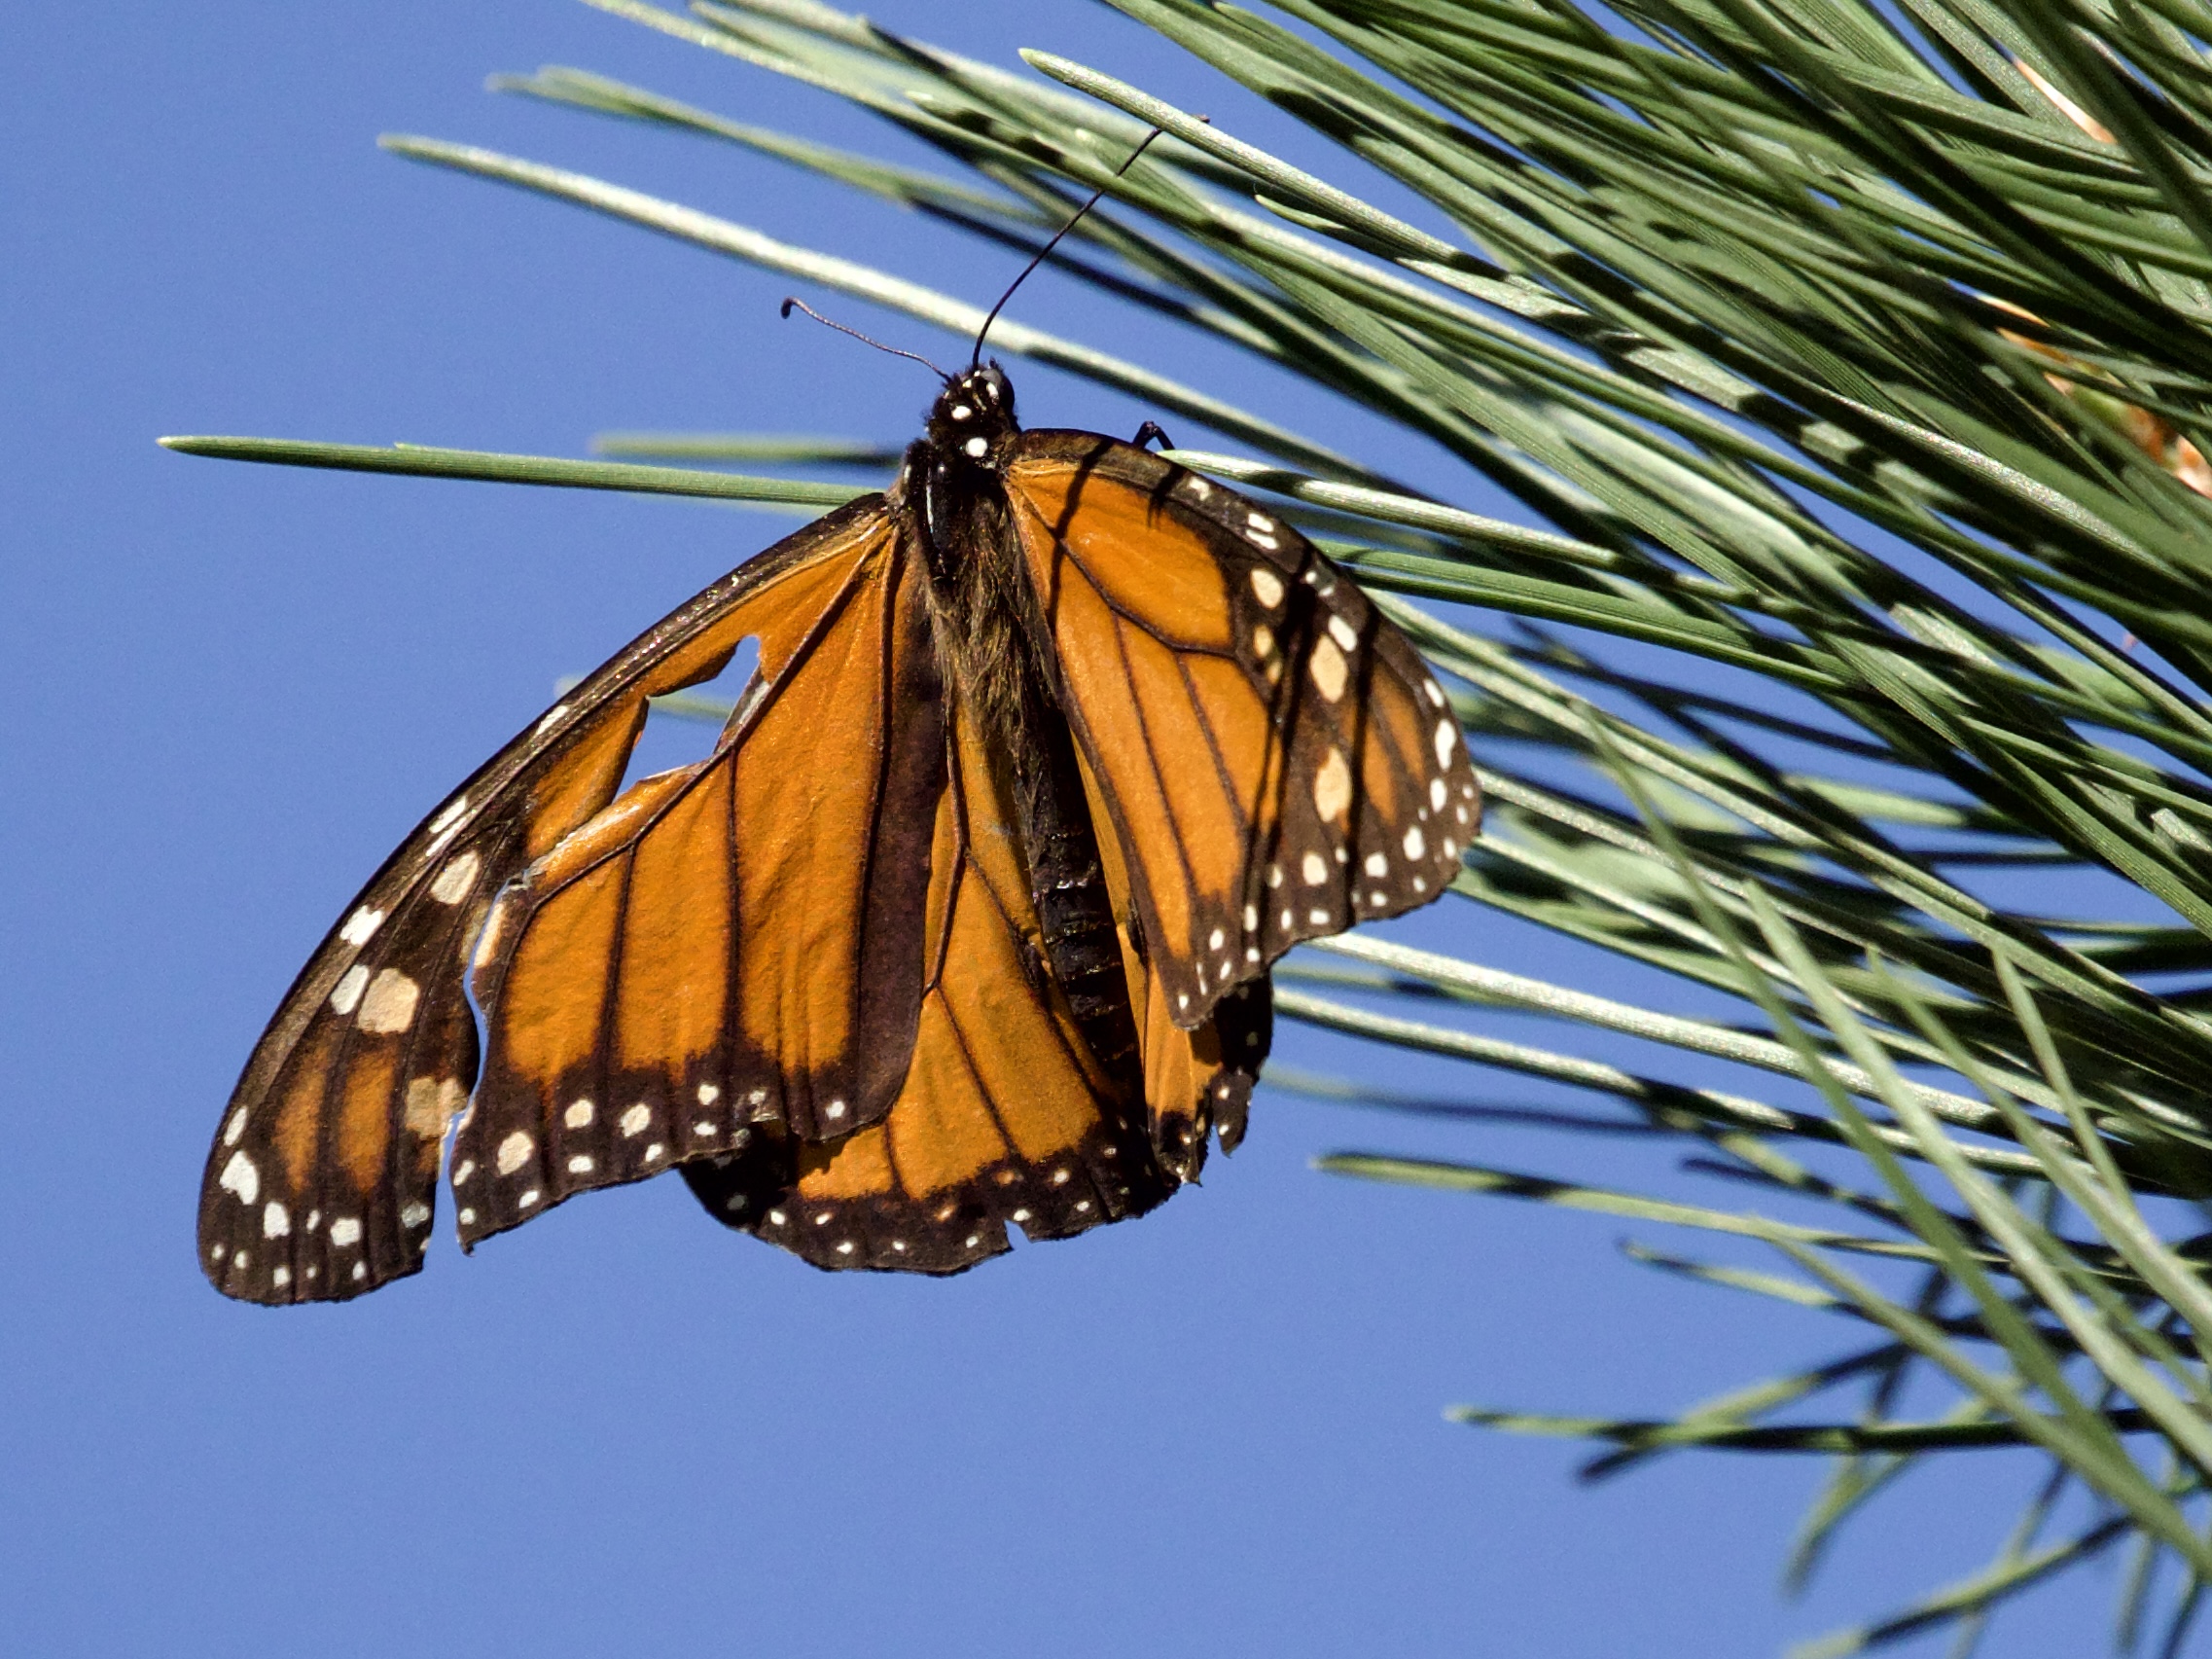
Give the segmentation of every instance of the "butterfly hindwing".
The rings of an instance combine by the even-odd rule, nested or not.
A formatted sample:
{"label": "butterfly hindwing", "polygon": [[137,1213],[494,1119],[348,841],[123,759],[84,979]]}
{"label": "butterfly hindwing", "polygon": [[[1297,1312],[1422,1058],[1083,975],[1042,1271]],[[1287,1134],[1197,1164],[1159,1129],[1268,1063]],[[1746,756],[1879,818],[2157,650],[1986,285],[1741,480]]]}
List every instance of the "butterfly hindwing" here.
{"label": "butterfly hindwing", "polygon": [[[1196,1180],[1205,1161],[1209,1130],[1217,1130],[1225,1151],[1233,1151],[1242,1138],[1251,1094],[1272,1042],[1271,984],[1265,971],[1226,992],[1197,1027],[1186,1030],[1175,1022],[1163,980],[1152,970],[1143,920],[1136,909],[1128,868],[1116,836],[1102,832],[1097,839],[1102,872],[1115,914],[1143,1082],[1148,1132],[1156,1162],[1179,1181]],[[1081,775],[1094,824],[1106,824],[1104,799],[1094,774],[1085,765]]]}
{"label": "butterfly hindwing", "polygon": [[503,749],[425,819],[379,870],[303,969],[248,1061],[209,1154],[198,1206],[199,1259],[212,1283],[232,1296],[270,1303],[345,1298],[418,1270],[427,1240],[443,1136],[477,1082],[480,1044],[465,992],[469,957],[494,894],[516,874],[599,811],[614,795],[645,717],[647,698],[713,677],[748,634],[761,636],[764,672],[771,678],[820,609],[820,590],[845,583],[891,543],[893,524],[879,496],[838,510],[741,566],[639,637]]}
{"label": "butterfly hindwing", "polygon": [[1471,762],[1443,692],[1403,634],[1295,529],[1235,492],[1127,445],[1084,432],[1024,433],[1003,471],[1014,523],[1056,655],[1062,702],[1125,863],[1153,973],[1176,1027],[1195,1028],[1232,988],[1257,979],[1291,945],[1428,903],[1453,879],[1481,807]]}
{"label": "butterfly hindwing", "polygon": [[972,720],[956,717],[945,761],[950,782],[937,808],[921,1010],[907,1082],[880,1124],[811,1145],[771,1129],[721,1157],[685,1166],[686,1178],[708,1212],[826,1267],[954,1273],[1006,1249],[1009,1223],[1032,1239],[1064,1237],[1155,1208],[1176,1185],[1154,1165],[1138,1100],[1128,1083],[1105,1072],[1086,1046],[1066,995],[1050,975],[1002,759],[993,761]]}

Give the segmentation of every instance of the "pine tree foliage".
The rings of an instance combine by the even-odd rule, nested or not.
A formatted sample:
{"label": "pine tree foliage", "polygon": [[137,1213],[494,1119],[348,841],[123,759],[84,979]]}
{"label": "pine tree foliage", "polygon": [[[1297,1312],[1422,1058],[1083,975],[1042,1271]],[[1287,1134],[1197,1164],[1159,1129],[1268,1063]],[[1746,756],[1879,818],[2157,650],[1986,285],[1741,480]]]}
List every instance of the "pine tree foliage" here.
{"label": "pine tree foliage", "polygon": [[[1055,259],[1065,274],[1304,378],[1452,454],[1526,509],[1518,523],[1479,516],[1393,482],[1391,471],[1113,354],[1002,318],[992,348],[1059,366],[1223,435],[1239,452],[1178,457],[1277,501],[1371,586],[1452,682],[1492,807],[1455,891],[1465,957],[1352,935],[1284,967],[1278,1007],[1314,1025],[1464,1063],[1471,1108],[1504,1072],[1581,1090],[1597,1108],[1534,1115],[1562,1129],[1631,1129],[1722,1179],[1714,1205],[1478,1165],[1346,1154],[1323,1162],[1340,1174],[1554,1205],[1713,1238],[1712,1256],[1631,1245],[1653,1269],[1832,1317],[1837,1353],[1659,1420],[1594,1420],[1465,1408],[1466,1422],[1599,1441],[1593,1475],[1689,1447],[1828,1457],[1833,1469],[1795,1545],[1794,1573],[1907,1469],[1992,1447],[2035,1448],[2049,1475],[1983,1571],[1803,1652],[1851,1653],[1949,1625],[1967,1647],[2005,1600],[2098,1554],[2126,1551],[2117,1644],[2177,1653],[2212,1573],[2212,476],[2200,450],[2212,377],[2212,7],[2187,0],[1275,0],[1271,15],[1201,0],[1112,2],[1428,204],[1440,236],[1129,85],[1038,51],[1023,71],[960,57],[807,0],[591,1],[651,30],[854,101],[935,150],[937,171],[824,147],[570,68],[495,81],[497,89],[748,149],[1019,250],[1034,250],[1092,187],[1108,197]],[[614,183],[454,143],[395,136],[396,153],[526,188],[969,335],[982,307]],[[854,491],[697,468],[220,439],[177,445],[244,458],[820,504]],[[1727,1020],[1618,1002],[1477,960],[1485,913],[1502,912],[1731,1001]],[[865,444],[628,434],[610,453],[689,461],[882,462]],[[1726,1062],[1745,1092],[1588,1059],[1591,1033],[1627,1034],[1701,1078]],[[1470,1005],[1544,1016],[1556,1046],[1505,1043],[1453,1022]],[[1112,174],[1152,126],[1166,134],[1125,177]],[[1318,1094],[1383,1100],[1363,1083],[1311,1079]]]}

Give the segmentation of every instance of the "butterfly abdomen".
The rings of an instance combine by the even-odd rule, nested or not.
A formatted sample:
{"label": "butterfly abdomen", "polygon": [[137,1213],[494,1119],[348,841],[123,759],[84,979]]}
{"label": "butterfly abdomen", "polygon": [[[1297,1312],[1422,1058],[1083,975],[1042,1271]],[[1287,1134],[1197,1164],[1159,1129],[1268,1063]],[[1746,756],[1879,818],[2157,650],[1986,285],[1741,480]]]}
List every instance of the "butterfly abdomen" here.
{"label": "butterfly abdomen", "polygon": [[1133,1013],[1108,887],[1065,721],[1056,709],[1033,708],[1022,735],[1025,747],[1017,757],[1017,808],[1046,958],[1068,1002],[1088,1047],[1103,1072],[1135,1099],[1142,1084]]}

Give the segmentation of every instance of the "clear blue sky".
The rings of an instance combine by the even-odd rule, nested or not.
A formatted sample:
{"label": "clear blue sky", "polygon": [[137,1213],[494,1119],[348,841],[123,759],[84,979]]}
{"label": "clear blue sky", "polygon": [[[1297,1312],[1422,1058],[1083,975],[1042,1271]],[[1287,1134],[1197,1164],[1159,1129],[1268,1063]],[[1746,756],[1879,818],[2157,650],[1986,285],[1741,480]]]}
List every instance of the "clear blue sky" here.
{"label": "clear blue sky", "polygon": [[[578,453],[594,430],[639,426],[818,431],[904,441],[929,398],[927,377],[805,325],[776,321],[783,281],[563,207],[380,155],[380,129],[470,140],[603,174],[987,302],[1010,274],[1008,258],[735,153],[482,93],[484,73],[566,61],[832,141],[910,152],[835,102],[559,0],[396,0],[358,6],[16,5],[1,15],[0,317],[5,317],[0,501],[0,1037],[9,1148],[0,1172],[0,1649],[39,1655],[813,1654],[1760,1656],[1981,1561],[2033,1475],[2012,1455],[1923,1474],[1874,1513],[1804,1603],[1784,1604],[1773,1579],[1817,1465],[1678,1459],[1594,1491],[1571,1483],[1578,1451],[1446,1425],[1448,1402],[1658,1413],[1836,1347],[1837,1331],[1627,1265],[1610,1222],[1319,1176],[1306,1160],[1341,1146],[1418,1151],[1623,1180],[1669,1179],[1648,1153],[1368,1115],[1264,1093],[1246,1149],[1152,1219],[1016,1254],[949,1282],[828,1276],[709,1224],[672,1179],[576,1203],[464,1260],[441,1240],[423,1276],[343,1308],[273,1313],[222,1301],[194,1266],[193,1205],[207,1139],[248,1047],[306,952],[416,817],[578,673],[791,523],[701,504],[246,468],[159,451],[160,432],[237,432]],[[1363,175],[1102,7],[885,1],[880,20],[1002,62],[1037,44],[1136,80],[1363,189]],[[1018,314],[1214,387],[1358,452],[1378,429],[1200,343],[1118,316],[1049,275],[1022,293]],[[2111,1573],[2072,1583],[2000,1628],[1993,1652],[2081,1655],[2102,1644]],[[1030,420],[1126,431],[1154,411],[1015,363]],[[1588,979],[1588,964],[1504,923],[1480,933],[1458,935],[1482,960]],[[1323,1070],[1406,1063],[1291,1030],[1277,1052]],[[1418,1085],[1518,1102],[1522,1085],[1441,1070]],[[1474,505],[1494,505],[1438,459],[1400,467]],[[930,352],[945,341],[845,304],[839,312]]]}

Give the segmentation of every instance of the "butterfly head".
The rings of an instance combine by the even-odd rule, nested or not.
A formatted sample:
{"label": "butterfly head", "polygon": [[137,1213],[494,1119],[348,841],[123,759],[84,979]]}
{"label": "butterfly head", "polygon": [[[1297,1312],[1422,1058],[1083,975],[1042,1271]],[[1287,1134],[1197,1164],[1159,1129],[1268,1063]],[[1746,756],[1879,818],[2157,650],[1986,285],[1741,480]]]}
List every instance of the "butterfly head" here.
{"label": "butterfly head", "polygon": [[996,361],[950,378],[930,412],[927,424],[928,439],[941,454],[983,466],[999,442],[1018,430],[1015,418],[1015,398],[1011,381]]}

